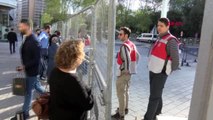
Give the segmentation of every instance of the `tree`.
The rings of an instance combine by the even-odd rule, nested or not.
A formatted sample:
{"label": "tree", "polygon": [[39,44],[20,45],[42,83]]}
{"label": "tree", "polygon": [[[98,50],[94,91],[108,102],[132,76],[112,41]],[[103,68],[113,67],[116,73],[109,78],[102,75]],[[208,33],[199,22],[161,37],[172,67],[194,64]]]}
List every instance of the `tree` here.
{"label": "tree", "polygon": [[139,32],[150,32],[150,25],[152,24],[151,15],[146,11],[142,11],[140,10],[136,12],[135,15],[135,20],[133,24],[137,24],[134,26],[136,27],[136,31]]}
{"label": "tree", "polygon": [[179,15],[173,15],[176,16],[182,16],[181,18],[184,24],[183,25],[181,28],[184,32],[185,33],[184,36],[187,37],[194,37],[196,33],[200,34],[201,30],[202,21],[203,17],[204,7],[205,0],[171,0],[170,3],[170,11],[175,11],[179,13]]}
{"label": "tree", "polygon": [[53,18],[50,14],[46,13],[44,13],[41,18],[41,23],[42,25],[50,23],[53,19]]}
{"label": "tree", "polygon": [[[76,10],[78,10],[82,8],[86,7],[94,3],[97,0],[48,0],[44,1],[46,2],[46,8],[43,15],[42,16],[43,20],[42,18],[42,23],[48,23],[46,22],[52,23],[60,21],[63,21],[67,19],[69,14],[71,14],[67,12],[69,11],[71,7],[72,9],[72,11],[76,12]],[[47,17],[47,21],[46,19]]]}

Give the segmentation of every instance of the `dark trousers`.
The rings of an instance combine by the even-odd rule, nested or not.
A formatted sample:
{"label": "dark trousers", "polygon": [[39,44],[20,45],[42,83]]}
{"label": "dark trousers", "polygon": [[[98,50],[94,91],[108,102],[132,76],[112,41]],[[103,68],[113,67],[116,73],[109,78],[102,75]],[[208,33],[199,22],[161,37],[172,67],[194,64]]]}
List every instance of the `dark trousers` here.
{"label": "dark trousers", "polygon": [[166,80],[168,76],[166,73],[162,73],[156,74],[152,72],[150,72],[150,94],[148,106],[147,111],[144,117],[144,120],[155,120],[157,115],[161,114],[161,112],[163,105],[162,96],[163,90]]}
{"label": "dark trousers", "polygon": [[40,77],[46,77],[47,75],[47,68],[48,54],[48,49],[46,49],[42,48],[41,51],[41,56],[39,68],[39,73]]}
{"label": "dark trousers", "polygon": [[15,53],[15,41],[11,41],[13,42],[9,42],[10,53],[13,54],[11,53]]}

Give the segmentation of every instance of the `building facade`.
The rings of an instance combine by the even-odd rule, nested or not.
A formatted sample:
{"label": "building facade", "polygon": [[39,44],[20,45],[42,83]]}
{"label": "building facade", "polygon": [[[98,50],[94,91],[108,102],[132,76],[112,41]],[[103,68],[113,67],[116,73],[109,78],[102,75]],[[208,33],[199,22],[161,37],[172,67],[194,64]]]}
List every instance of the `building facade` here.
{"label": "building facade", "polygon": [[16,0],[0,0],[0,40],[3,41],[1,40],[6,40],[6,37],[9,30],[9,28],[14,26],[14,23],[16,15],[13,13],[15,13],[14,9],[16,8],[17,2]]}
{"label": "building facade", "polygon": [[24,19],[28,19],[32,20],[34,27],[40,27],[41,23],[41,17],[44,11],[45,7],[45,0],[22,0],[22,9],[21,18]]}

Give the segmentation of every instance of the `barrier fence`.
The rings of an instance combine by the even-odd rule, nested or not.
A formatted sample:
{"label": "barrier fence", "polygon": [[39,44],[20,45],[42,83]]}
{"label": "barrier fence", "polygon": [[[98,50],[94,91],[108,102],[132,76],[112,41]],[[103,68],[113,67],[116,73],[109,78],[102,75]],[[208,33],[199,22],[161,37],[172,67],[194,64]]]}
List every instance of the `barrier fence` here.
{"label": "barrier fence", "polygon": [[[77,13],[70,16],[67,20],[63,21],[59,21],[53,24],[52,25],[52,32],[57,30],[61,32],[62,40],[70,40],[79,39],[79,38],[83,40],[85,44],[85,50],[86,56],[85,60],[78,69],[78,74],[79,78],[86,82],[92,89],[93,95],[94,93],[95,103],[94,108],[90,112],[88,119],[93,120],[100,120],[109,119],[111,112],[111,82],[113,79],[112,69],[113,67],[114,46],[113,39],[115,28],[113,23],[115,22],[115,8],[114,0],[97,0],[94,4],[83,9]],[[112,74],[110,77],[109,74]],[[109,8],[113,8],[113,10]]]}

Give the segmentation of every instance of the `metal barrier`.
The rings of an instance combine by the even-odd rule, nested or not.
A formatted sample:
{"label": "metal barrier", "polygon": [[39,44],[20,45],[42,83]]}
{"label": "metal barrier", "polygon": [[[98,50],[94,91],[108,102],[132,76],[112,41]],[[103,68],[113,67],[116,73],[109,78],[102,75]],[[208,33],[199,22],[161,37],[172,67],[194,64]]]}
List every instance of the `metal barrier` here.
{"label": "metal barrier", "polygon": [[105,120],[103,119],[109,120],[111,115],[111,93],[112,85],[111,83],[114,77],[112,72],[113,70],[114,43],[115,19],[115,0],[97,0],[95,4],[90,6],[83,9],[77,13],[70,16],[67,20],[63,21],[59,21],[53,24],[52,25],[52,32],[59,30],[62,34],[62,39],[65,40],[80,38],[85,42],[86,48],[85,47],[86,58],[84,62],[80,65],[78,69],[77,68],[79,78],[86,82],[92,89],[94,95],[95,101],[94,109],[90,111],[90,115],[88,119],[93,120]]}
{"label": "metal barrier", "polygon": [[182,41],[182,46],[180,48],[182,52],[181,56],[182,60],[181,62],[181,66],[190,66],[190,63],[195,62],[197,62],[198,53],[199,49],[199,44],[200,40],[195,38],[184,38]]}

